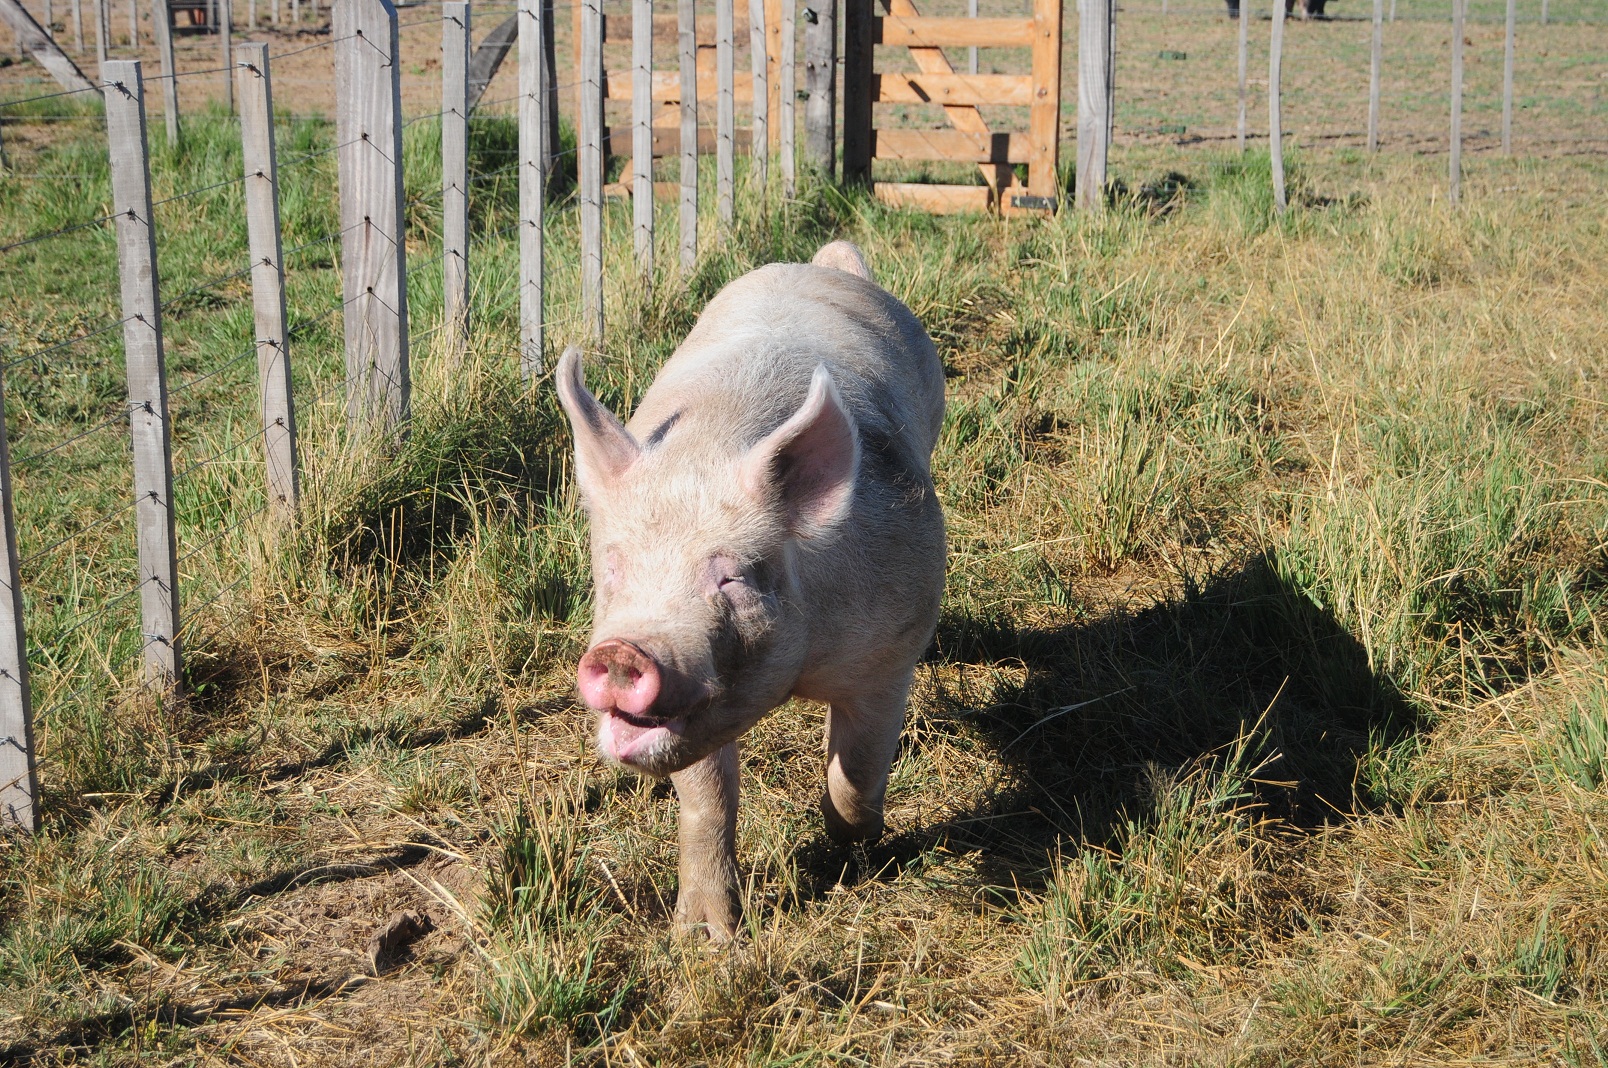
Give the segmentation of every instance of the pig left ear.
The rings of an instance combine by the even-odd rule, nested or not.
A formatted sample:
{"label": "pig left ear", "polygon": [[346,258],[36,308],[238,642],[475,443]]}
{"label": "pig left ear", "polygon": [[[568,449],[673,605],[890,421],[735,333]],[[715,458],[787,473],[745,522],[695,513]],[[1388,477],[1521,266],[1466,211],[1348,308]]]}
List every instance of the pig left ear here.
{"label": "pig left ear", "polygon": [[847,513],[852,497],[859,460],[859,443],[855,425],[825,365],[819,365],[814,372],[808,394],[798,411],[748,452],[741,464],[742,485],[757,499],[783,508],[791,534],[801,538],[814,538],[829,532]]}

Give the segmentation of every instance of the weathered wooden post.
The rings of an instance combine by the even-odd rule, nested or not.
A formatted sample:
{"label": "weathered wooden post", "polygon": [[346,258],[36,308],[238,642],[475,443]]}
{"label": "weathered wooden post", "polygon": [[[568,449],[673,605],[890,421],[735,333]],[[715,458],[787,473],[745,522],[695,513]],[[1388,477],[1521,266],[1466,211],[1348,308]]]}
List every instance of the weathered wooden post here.
{"label": "weathered wooden post", "polygon": [[273,104],[266,43],[249,43],[236,48],[235,58],[245,181],[244,186],[268,500],[273,513],[283,520],[293,515],[299,501],[299,473],[282,255]]}
{"label": "weathered wooden post", "polygon": [[603,185],[603,134],[602,21],[601,0],[581,0],[582,68],[578,75],[581,91],[579,169],[583,324],[597,344],[601,344],[604,333],[602,233]]}
{"label": "weathered wooden post", "polygon": [[734,0],[715,0],[716,18],[717,116],[716,172],[717,182],[717,215],[722,225],[729,228],[734,216],[735,122],[734,14]]}
{"label": "weathered wooden post", "polygon": [[1112,49],[1113,0],[1080,0],[1078,66],[1079,70],[1076,199],[1080,209],[1095,212],[1103,210],[1111,123],[1112,93]]}
{"label": "weathered wooden post", "polygon": [[[128,0],[126,8],[129,28],[129,45],[137,50],[139,45],[139,29],[138,0]],[[47,11],[47,28],[49,23],[48,10]]]}
{"label": "weathered wooden post", "polygon": [[38,789],[32,723],[32,700],[24,622],[24,603],[20,583],[19,557],[16,540],[10,462],[5,424],[3,370],[0,370],[0,542],[0,562],[6,569],[0,580],[5,588],[0,591],[0,833],[8,823],[25,832],[34,834],[39,828]]}
{"label": "weathered wooden post", "polygon": [[83,24],[83,11],[82,0],[72,0],[72,15],[74,23],[75,41],[75,49],[81,56],[86,48]]}
{"label": "weathered wooden post", "polygon": [[117,238],[134,473],[135,516],[145,675],[147,682],[175,696],[182,686],[182,660],[170,430],[155,233],[151,199],[142,71],[140,61],[112,61],[104,67],[106,118],[110,153],[113,206]]}
{"label": "weathered wooden post", "polygon": [[791,200],[796,196],[796,34],[796,0],[782,0],[781,11],[780,53],[781,59],[778,72],[779,88],[779,109],[778,122],[780,127],[779,160],[784,182],[784,195]]}
{"label": "weathered wooden post", "polygon": [[689,273],[695,268],[698,248],[698,99],[697,88],[695,0],[677,0],[680,100],[680,213],[679,218],[680,264],[683,271]]}
{"label": "weathered wooden post", "polygon": [[751,183],[763,207],[768,183],[768,166],[770,147],[769,109],[770,96],[767,66],[765,0],[749,0],[749,19],[752,80],[751,141]]}
{"label": "weathered wooden post", "polygon": [[177,76],[173,45],[171,19],[166,0],[153,0],[153,27],[157,46],[161,78],[165,127],[168,146],[173,147],[178,144],[180,137],[180,119],[178,97]]}
{"label": "weathered wooden post", "polygon": [[1286,211],[1287,201],[1282,146],[1281,95],[1281,72],[1282,50],[1285,16],[1284,0],[1273,0],[1273,8],[1269,69],[1269,134],[1272,180],[1276,213],[1282,215]]}
{"label": "weathered wooden post", "polygon": [[518,13],[518,130],[521,374],[528,383],[545,371],[545,196],[549,163],[548,134],[544,104],[547,89],[545,37],[547,10],[541,0],[521,0]]}
{"label": "weathered wooden post", "polygon": [[807,0],[804,10],[805,108],[805,159],[830,181],[835,172],[836,152],[836,114],[837,0]]}
{"label": "weathered wooden post", "polygon": [[1241,0],[1238,10],[1237,43],[1238,83],[1238,104],[1237,143],[1239,152],[1243,155],[1247,147],[1248,121],[1248,35],[1249,3]]}
{"label": "weathered wooden post", "polygon": [[108,0],[93,0],[95,21],[97,69],[103,80],[107,80],[105,75],[104,68],[107,62],[108,36],[108,19],[107,10]]}
{"label": "weathered wooden post", "polygon": [[443,319],[448,345],[454,353],[461,354],[469,337],[469,218],[468,183],[468,74],[472,36],[472,20],[469,3],[458,0],[443,3],[442,120],[443,246]]}
{"label": "weathered wooden post", "polygon": [[874,15],[873,0],[843,0],[844,33],[843,37],[842,174],[844,184],[871,187],[873,180],[873,93],[874,71]]}
{"label": "weathered wooden post", "polygon": [[344,0],[333,7],[336,86],[337,131],[348,419],[359,427],[377,420],[387,430],[400,427],[411,415],[400,91],[396,9],[389,0]]}
{"label": "weathered wooden post", "polygon": [[234,83],[232,67],[233,63],[232,28],[232,0],[217,0],[219,17],[220,51],[220,64],[222,68],[224,96],[227,108],[231,113],[235,111]]}
{"label": "weathered wooden post", "polygon": [[1449,187],[1449,201],[1454,207],[1460,204],[1462,136],[1462,114],[1464,71],[1464,55],[1463,51],[1465,0],[1452,0],[1452,52],[1450,122]]}
{"label": "weathered wooden post", "polygon": [[1371,38],[1367,146],[1369,153],[1378,151],[1381,93],[1382,59],[1383,0],[1374,0]]}
{"label": "weathered wooden post", "polygon": [[652,0],[632,0],[633,22],[632,50],[633,62],[632,86],[633,156],[632,200],[634,245],[639,273],[646,284],[651,285],[654,267],[654,229],[655,199],[653,185],[653,136],[652,123],[654,106],[652,96],[653,62],[652,47],[653,25]]}
{"label": "weathered wooden post", "polygon": [[1506,9],[1504,47],[1502,128],[1502,149],[1504,156],[1512,157],[1513,90],[1514,76],[1516,0],[1507,0]]}

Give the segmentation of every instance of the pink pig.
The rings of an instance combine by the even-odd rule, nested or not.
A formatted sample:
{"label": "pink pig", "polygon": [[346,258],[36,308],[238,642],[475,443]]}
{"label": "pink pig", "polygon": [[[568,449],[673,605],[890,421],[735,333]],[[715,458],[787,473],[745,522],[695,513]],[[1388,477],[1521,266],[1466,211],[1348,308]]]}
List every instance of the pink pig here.
{"label": "pink pig", "polygon": [[593,637],[576,670],[580,696],[600,717],[596,744],[606,757],[646,774],[671,777],[680,801],[678,926],[705,928],[716,941],[734,936],[739,914],[735,838],[738,785],[737,739],[792,696],[827,703],[825,824],[837,840],[871,840],[882,834],[884,797],[915,665],[934,633],[945,572],[944,525],[929,466],[944,411],[944,375],[933,344],[911,311],[875,283],[858,247],[836,241],[820,249],[811,264],[771,264],[730,283],[714,299],[623,426],[585,387],[579,351],[566,350],[556,371],[558,395],[574,429],[576,477],[589,514],[596,595]]}

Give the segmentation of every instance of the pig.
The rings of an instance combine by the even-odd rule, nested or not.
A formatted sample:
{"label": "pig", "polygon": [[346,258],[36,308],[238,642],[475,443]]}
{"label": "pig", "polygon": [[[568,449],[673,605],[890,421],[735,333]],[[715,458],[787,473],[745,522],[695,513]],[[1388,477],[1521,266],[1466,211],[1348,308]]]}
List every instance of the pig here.
{"label": "pig", "polygon": [[907,306],[876,284],[861,250],[845,241],[822,246],[810,264],[772,264],[746,274],[717,293],[624,425],[587,390],[579,350],[568,348],[556,368],[556,389],[574,437],[574,476],[589,518],[595,601],[593,633],[575,672],[580,699],[598,715],[596,745],[605,758],[646,775],[671,778],[679,802],[677,927],[724,942],[736,935],[739,916],[735,831],[739,782],[738,739],[791,696],[826,704],[826,784],[820,805],[827,832],[839,842],[872,841],[884,832],[884,798],[915,666],[935,632],[945,572],[945,526],[929,465],[944,413],[944,372],[930,337]]}

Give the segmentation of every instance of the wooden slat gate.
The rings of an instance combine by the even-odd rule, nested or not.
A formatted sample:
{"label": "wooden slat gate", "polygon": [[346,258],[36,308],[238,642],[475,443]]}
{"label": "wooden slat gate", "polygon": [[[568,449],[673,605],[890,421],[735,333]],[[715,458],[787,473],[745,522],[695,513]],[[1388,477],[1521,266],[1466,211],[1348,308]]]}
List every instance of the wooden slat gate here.
{"label": "wooden slat gate", "polygon": [[[938,212],[995,210],[1007,214],[1053,211],[1056,207],[1061,75],[1061,0],[1034,0],[1030,18],[922,17],[912,0],[880,0],[887,14],[878,17],[872,0],[845,0],[843,173],[846,181],[871,185],[873,159],[930,160],[978,163],[985,185],[876,183],[878,198]],[[944,47],[1025,48],[1031,53],[1031,74],[958,74],[943,52]],[[950,126],[948,130],[878,129],[873,116],[875,103],[934,103],[942,105]],[[983,106],[1017,106],[1029,109],[1026,133],[992,130],[978,109]],[[914,72],[880,72],[875,69],[875,45],[906,46],[918,69]],[[1017,163],[1027,165],[1025,189],[1014,173]]]}

